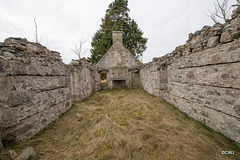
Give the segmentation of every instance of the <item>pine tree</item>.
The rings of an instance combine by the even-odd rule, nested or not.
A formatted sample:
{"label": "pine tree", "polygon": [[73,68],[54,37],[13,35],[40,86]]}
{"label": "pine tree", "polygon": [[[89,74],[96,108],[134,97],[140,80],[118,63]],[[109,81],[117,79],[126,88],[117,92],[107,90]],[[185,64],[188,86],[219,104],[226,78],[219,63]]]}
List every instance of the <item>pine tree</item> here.
{"label": "pine tree", "polygon": [[142,54],[146,49],[147,38],[143,38],[143,32],[138,28],[138,24],[135,20],[130,18],[129,15],[128,0],[115,0],[108,6],[110,7],[106,10],[106,14],[104,18],[102,18],[102,24],[100,25],[100,29],[94,34],[91,45],[92,45],[91,51],[92,55],[91,56],[88,60],[92,65],[96,64],[112,45],[112,31],[123,31],[123,43],[126,48],[130,50],[130,51],[134,56],[138,58],[142,56]]}

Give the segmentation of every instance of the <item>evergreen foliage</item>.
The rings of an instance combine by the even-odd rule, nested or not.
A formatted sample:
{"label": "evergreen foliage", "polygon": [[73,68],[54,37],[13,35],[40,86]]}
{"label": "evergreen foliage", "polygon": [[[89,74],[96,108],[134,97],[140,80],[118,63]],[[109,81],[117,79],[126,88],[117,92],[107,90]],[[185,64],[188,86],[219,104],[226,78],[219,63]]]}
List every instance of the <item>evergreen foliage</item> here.
{"label": "evergreen foliage", "polygon": [[138,27],[138,26],[137,22],[129,17],[129,13],[130,9],[128,7],[128,0],[114,0],[109,6],[107,10],[106,9],[106,14],[104,18],[102,18],[102,24],[100,25],[100,29],[96,32],[92,38],[92,42],[91,43],[92,47],[90,51],[91,51],[91,57],[88,58],[88,60],[92,65],[96,64],[112,45],[112,31],[123,31],[123,45],[137,58],[141,57],[143,52],[147,49],[146,44],[148,39],[143,37],[143,33]]}

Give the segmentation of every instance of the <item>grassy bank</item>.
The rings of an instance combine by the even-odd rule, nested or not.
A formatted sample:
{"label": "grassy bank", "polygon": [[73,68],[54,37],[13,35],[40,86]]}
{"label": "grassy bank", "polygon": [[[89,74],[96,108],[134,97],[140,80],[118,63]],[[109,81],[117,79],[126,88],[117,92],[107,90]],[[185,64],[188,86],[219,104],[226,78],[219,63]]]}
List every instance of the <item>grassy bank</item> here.
{"label": "grassy bank", "polygon": [[[154,159],[161,159],[166,160],[171,159],[180,159],[184,160],[189,159],[214,159],[218,160],[237,159],[240,157],[240,149],[230,140],[220,134],[215,132],[198,122],[194,121],[171,105],[167,103],[159,97],[152,96],[142,90],[108,90],[95,93],[83,101],[75,103],[73,107],[59,119],[48,127],[38,135],[30,139],[11,147],[18,152],[29,146],[33,146],[36,150],[37,155],[34,159],[53,160],[105,159],[120,159],[124,160],[129,159],[143,160]],[[235,151],[235,155],[222,155],[220,151]],[[0,155],[5,158],[7,151],[11,148],[5,148]],[[75,117],[76,112],[83,116],[82,121]]]}

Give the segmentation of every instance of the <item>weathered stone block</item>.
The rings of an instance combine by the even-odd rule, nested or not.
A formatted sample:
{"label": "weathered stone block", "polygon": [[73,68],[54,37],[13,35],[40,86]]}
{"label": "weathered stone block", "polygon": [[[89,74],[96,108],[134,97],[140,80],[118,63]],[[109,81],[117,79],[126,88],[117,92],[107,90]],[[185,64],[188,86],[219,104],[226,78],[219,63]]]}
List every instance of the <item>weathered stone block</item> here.
{"label": "weathered stone block", "polygon": [[0,77],[0,94],[1,92],[0,97],[0,102],[4,102],[7,101],[8,97],[8,95],[13,88],[12,79],[9,77]]}
{"label": "weathered stone block", "polygon": [[9,150],[8,153],[8,158],[11,160],[15,159],[16,157],[17,159],[18,154],[13,150]]}
{"label": "weathered stone block", "polygon": [[51,75],[56,76],[60,76],[61,75],[59,70],[57,69],[52,69]]}
{"label": "weathered stone block", "polygon": [[186,99],[190,101],[198,104],[202,104],[210,108],[221,111],[222,112],[240,118],[238,111],[239,108],[236,106],[240,105],[240,91],[235,89],[231,89],[214,87],[209,86],[195,85],[186,83],[176,82],[171,82],[170,81],[169,86],[171,89],[170,93],[182,98]]}
{"label": "weathered stone block", "polygon": [[27,160],[31,159],[36,155],[35,152],[34,148],[33,147],[29,147],[27,148],[17,157],[15,158],[18,160]]}
{"label": "weathered stone block", "polygon": [[240,105],[238,103],[237,105],[233,107],[233,109],[238,116],[240,117]]}
{"label": "weathered stone block", "polygon": [[38,47],[30,43],[27,43],[26,48],[27,48],[27,52],[33,53],[34,51],[34,53],[37,52],[38,48]]}
{"label": "weathered stone block", "polygon": [[212,37],[208,40],[207,47],[210,48],[217,46],[219,42],[219,36],[216,36]]}
{"label": "weathered stone block", "polygon": [[28,65],[26,68],[27,74],[30,75],[39,75],[39,74],[35,66],[33,65]]}
{"label": "weathered stone block", "polygon": [[224,31],[221,35],[220,43],[221,41],[221,43],[225,43],[233,41],[233,37],[229,31]]}
{"label": "weathered stone block", "polygon": [[197,104],[195,103],[180,97],[170,94],[168,96],[168,101],[174,105],[182,111],[186,113],[190,116],[199,121],[205,124],[213,129],[222,133],[229,138],[239,143],[240,143],[240,134],[239,136],[240,130],[240,121],[236,118],[223,113],[204,106],[204,105]]}
{"label": "weathered stone block", "polygon": [[19,62],[11,62],[10,64],[12,68],[11,73],[13,75],[27,75],[27,68],[26,70],[27,64]]}
{"label": "weathered stone block", "polygon": [[69,84],[67,85],[65,81],[66,81],[67,78],[64,76],[56,76],[58,77],[50,76],[16,76],[18,77],[14,77],[13,82],[14,88],[15,88],[17,92],[29,92],[33,91],[35,92],[51,90],[58,88],[61,88],[69,86]]}
{"label": "weathered stone block", "polygon": [[26,49],[25,45],[19,44],[15,44],[14,47],[19,50],[22,51],[26,50]]}
{"label": "weathered stone block", "polygon": [[[36,106],[36,104],[31,103],[33,102],[27,102],[29,103],[25,103],[21,105],[18,105],[17,108],[17,115],[19,120],[21,120],[26,119],[26,118],[31,116],[39,112],[40,112],[40,106]],[[49,106],[44,107],[46,108]]]}
{"label": "weathered stone block", "polygon": [[238,39],[240,36],[240,28],[239,26],[238,30],[232,32],[232,35],[234,39]]}
{"label": "weathered stone block", "polygon": [[[67,76],[65,77],[65,81],[64,85],[67,86],[69,85],[71,81],[69,76]],[[60,84],[62,83],[61,81]]]}
{"label": "weathered stone block", "polygon": [[210,66],[196,67],[192,68],[176,69],[174,68],[170,71],[173,76],[168,78],[172,81],[183,82],[187,83],[196,84],[207,85],[219,87],[224,87],[240,89],[240,75],[239,71],[240,63],[229,63],[231,64],[214,65]]}
{"label": "weathered stone block", "polygon": [[3,59],[0,58],[0,77],[6,76],[11,74],[12,67],[8,62],[7,60]]}
{"label": "weathered stone block", "polygon": [[1,127],[5,127],[3,128],[7,127],[12,126],[20,122],[19,121],[19,120],[17,112],[17,108],[2,108],[4,109],[0,109],[0,112],[1,110],[2,114],[0,114],[0,119]]}
{"label": "weathered stone block", "polygon": [[238,47],[240,42],[239,40],[234,41],[234,42],[216,46],[217,47],[207,49],[200,52],[195,53],[188,56],[182,57],[176,60],[172,65],[178,68],[192,67],[208,65],[212,64],[225,63],[236,62],[240,61],[239,52],[240,54],[240,48]]}
{"label": "weathered stone block", "polygon": [[16,38],[11,37],[7,38],[4,40],[4,44],[19,44],[23,45],[27,43],[27,39],[23,38],[24,39],[20,38]]}
{"label": "weathered stone block", "polygon": [[7,103],[11,106],[16,106],[22,104],[31,100],[32,100],[33,96],[33,93],[29,92],[18,92],[14,91],[10,93],[8,97]]}
{"label": "weathered stone block", "polygon": [[67,100],[71,97],[70,90],[68,87],[66,88],[61,88],[47,91],[38,93],[36,93],[33,97],[31,101],[34,105],[34,106],[38,106],[37,108],[39,112],[44,110],[48,108],[49,107],[51,107]]}
{"label": "weathered stone block", "polygon": [[47,117],[51,112],[50,107],[48,111],[47,109],[44,114],[41,114],[41,112],[33,115],[34,116],[30,116],[25,119],[21,120],[18,124],[13,127],[7,127],[9,128],[5,129],[5,133],[6,133],[4,138],[3,139],[3,140],[7,139],[7,141],[11,141],[15,142],[16,140],[20,140],[28,138],[40,131],[41,129],[45,127],[46,126],[39,125],[39,121],[42,115],[42,119],[43,117]]}
{"label": "weathered stone block", "polygon": [[14,54],[13,54],[10,52],[5,51],[4,53],[3,51],[3,56],[7,58],[9,60],[14,59],[15,58]]}
{"label": "weathered stone block", "polygon": [[216,55],[215,55],[211,57],[211,60],[212,64],[217,64],[222,63],[222,56]]}

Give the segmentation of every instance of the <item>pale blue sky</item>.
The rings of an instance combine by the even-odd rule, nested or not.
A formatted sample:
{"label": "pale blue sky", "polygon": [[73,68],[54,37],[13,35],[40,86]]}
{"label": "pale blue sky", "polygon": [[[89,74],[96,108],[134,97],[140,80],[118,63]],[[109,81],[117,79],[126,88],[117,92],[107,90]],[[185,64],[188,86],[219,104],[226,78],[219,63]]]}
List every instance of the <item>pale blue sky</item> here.
{"label": "pale blue sky", "polygon": [[[77,57],[71,50],[79,39],[85,39],[87,42],[84,47],[88,49],[84,56],[90,56],[91,40],[93,35],[99,28],[99,26],[108,6],[113,0],[30,0],[0,0],[0,40],[1,42],[8,37],[22,37],[16,29],[12,25],[16,26],[29,41],[35,41],[34,34],[34,18],[36,18],[38,26],[38,33],[42,44],[46,46],[51,50],[55,50],[61,53],[62,58],[65,63],[69,63],[73,59],[77,59]],[[188,34],[197,30],[199,30],[205,25],[213,25],[211,19],[204,14],[208,9],[213,10],[214,8],[213,4],[214,0],[142,0],[129,0],[130,17],[136,20],[140,29],[144,32],[144,36],[148,38],[147,49],[144,53],[143,62],[147,62],[151,61],[153,57],[159,57],[171,52],[179,45],[184,44],[188,38]],[[234,0],[230,0],[230,5],[236,1]]]}

